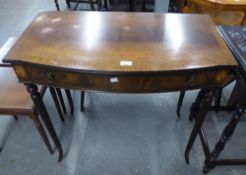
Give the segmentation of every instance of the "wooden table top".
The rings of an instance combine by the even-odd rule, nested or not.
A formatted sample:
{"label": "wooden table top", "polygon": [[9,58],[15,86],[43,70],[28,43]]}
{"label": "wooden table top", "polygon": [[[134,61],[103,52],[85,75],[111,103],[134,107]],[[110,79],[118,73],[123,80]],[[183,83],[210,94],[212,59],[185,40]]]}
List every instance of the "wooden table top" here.
{"label": "wooden table top", "polygon": [[215,26],[208,15],[170,14],[137,13],[115,12],[42,12],[36,17],[18,40],[11,50],[4,59],[5,62],[20,63],[30,63],[69,69],[77,69],[81,71],[90,71],[95,72],[99,71],[110,72],[161,72],[214,67],[223,66],[237,66],[237,63],[225,43],[216,30]]}

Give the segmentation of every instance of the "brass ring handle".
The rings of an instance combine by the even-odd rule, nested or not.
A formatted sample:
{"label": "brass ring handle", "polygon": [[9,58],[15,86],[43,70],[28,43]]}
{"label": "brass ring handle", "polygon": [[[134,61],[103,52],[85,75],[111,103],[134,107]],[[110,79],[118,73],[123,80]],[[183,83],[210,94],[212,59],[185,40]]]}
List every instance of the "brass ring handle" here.
{"label": "brass ring handle", "polygon": [[51,73],[47,73],[47,75],[48,81],[52,83],[53,81],[54,83],[54,75]]}
{"label": "brass ring handle", "polygon": [[194,85],[196,80],[196,76],[192,75],[193,76],[190,76],[188,80],[188,84],[189,86],[193,86]]}

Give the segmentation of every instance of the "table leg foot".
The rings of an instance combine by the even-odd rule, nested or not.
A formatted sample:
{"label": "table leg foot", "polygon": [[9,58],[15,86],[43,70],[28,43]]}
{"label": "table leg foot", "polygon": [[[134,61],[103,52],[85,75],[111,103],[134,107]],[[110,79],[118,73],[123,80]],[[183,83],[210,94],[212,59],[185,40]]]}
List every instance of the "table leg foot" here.
{"label": "table leg foot", "polygon": [[54,0],[56,7],[57,11],[60,11],[60,6],[59,8],[58,0]]}

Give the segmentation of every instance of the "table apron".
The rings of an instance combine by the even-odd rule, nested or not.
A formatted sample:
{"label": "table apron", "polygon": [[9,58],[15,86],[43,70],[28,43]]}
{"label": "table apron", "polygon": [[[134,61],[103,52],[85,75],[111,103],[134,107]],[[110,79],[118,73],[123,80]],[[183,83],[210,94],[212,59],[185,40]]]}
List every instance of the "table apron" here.
{"label": "table apron", "polygon": [[218,87],[222,86],[228,76],[232,71],[226,67],[204,70],[176,72],[156,74],[128,74],[106,73],[108,74],[98,73],[78,72],[70,70],[63,70],[55,68],[48,68],[40,66],[30,65],[14,64],[13,66],[18,77],[20,82],[27,83],[31,83],[44,85],[63,88],[72,89],[76,89],[86,91],[120,92],[121,93],[144,93],[163,92],[167,92],[185,90],[198,89],[206,87]]}

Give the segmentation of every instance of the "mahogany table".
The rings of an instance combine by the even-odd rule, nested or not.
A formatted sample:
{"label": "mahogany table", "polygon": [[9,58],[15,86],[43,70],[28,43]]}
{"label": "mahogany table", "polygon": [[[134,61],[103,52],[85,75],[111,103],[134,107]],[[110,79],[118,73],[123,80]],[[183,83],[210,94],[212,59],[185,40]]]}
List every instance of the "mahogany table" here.
{"label": "mahogany table", "polygon": [[[213,98],[214,89],[222,86],[226,80],[238,66],[224,41],[217,32],[211,19],[206,15],[159,14],[145,13],[105,12],[42,12],[36,17],[24,32],[10,51],[4,60],[12,64],[20,82],[25,83],[34,103],[40,112],[43,120],[46,125],[59,152],[59,160],[62,160],[62,148],[37,89],[37,84],[70,89],[77,89],[83,91],[99,91],[121,93],[146,93],[167,92],[205,88],[209,89],[202,96],[202,111],[197,117],[204,118]],[[193,129],[186,150],[190,149],[197,135],[195,131],[199,129],[201,122]]]}

